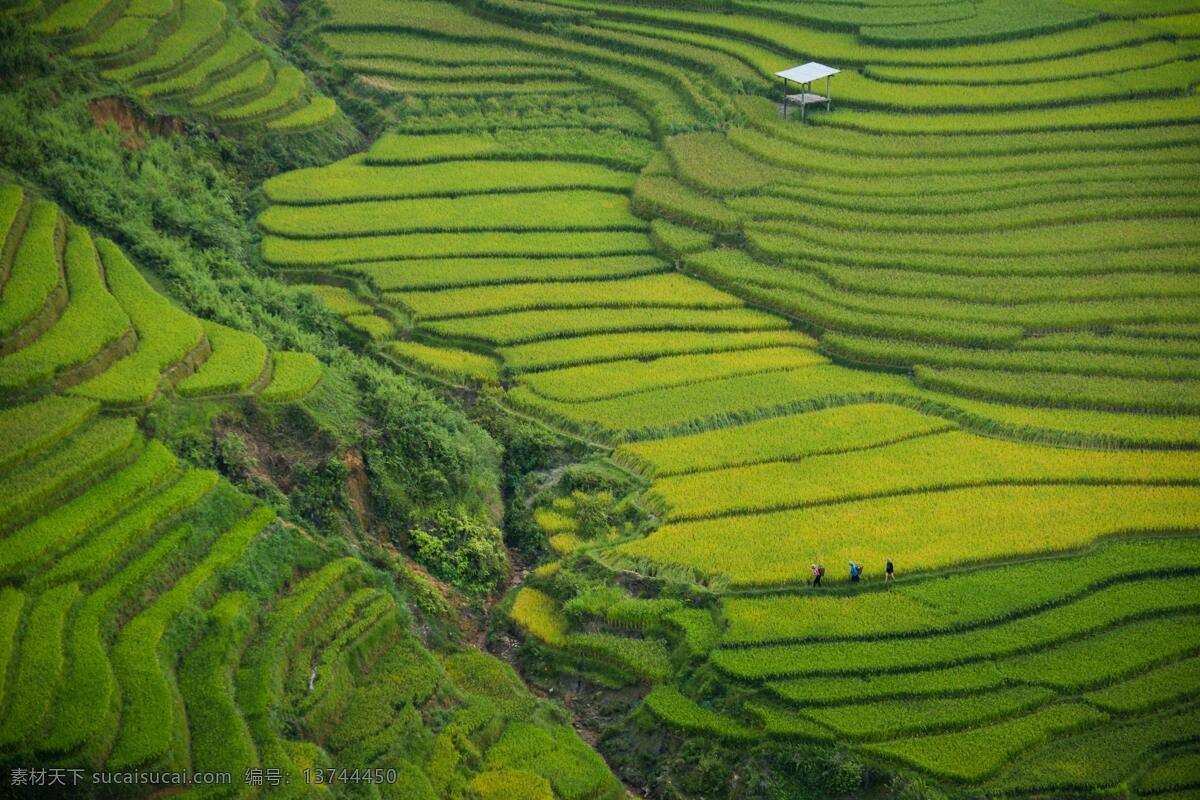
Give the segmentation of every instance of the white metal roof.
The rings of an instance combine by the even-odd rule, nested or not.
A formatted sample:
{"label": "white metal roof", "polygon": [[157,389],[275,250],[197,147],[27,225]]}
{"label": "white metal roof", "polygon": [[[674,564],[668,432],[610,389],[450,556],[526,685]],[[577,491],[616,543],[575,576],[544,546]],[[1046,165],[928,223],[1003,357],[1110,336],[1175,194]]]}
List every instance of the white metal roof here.
{"label": "white metal roof", "polygon": [[808,63],[775,73],[779,77],[798,83],[806,83],[839,73],[840,70],[815,62]]}

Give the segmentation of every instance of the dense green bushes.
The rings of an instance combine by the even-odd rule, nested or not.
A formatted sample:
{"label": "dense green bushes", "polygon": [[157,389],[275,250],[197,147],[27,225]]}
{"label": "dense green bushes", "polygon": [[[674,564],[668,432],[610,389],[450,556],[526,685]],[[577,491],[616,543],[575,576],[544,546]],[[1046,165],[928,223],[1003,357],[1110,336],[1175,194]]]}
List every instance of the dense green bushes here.
{"label": "dense green bushes", "polygon": [[416,559],[428,567],[437,577],[475,592],[488,593],[496,589],[507,576],[508,567],[503,548],[502,535],[499,529],[443,514],[436,516],[424,524],[428,527],[414,528],[408,532]]}

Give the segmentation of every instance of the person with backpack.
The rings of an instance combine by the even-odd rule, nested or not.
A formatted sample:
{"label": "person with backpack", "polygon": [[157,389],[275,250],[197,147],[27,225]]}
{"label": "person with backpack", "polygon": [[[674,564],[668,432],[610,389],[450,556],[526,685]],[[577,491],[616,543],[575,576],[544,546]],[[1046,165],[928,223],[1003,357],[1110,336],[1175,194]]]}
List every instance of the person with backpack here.
{"label": "person with backpack", "polygon": [[860,579],[861,567],[852,560],[849,563],[849,576],[851,582],[859,582]]}
{"label": "person with backpack", "polygon": [[886,561],[885,578],[885,582],[890,581],[894,581],[894,567],[892,559],[889,557]]}
{"label": "person with backpack", "polygon": [[819,588],[821,585],[821,580],[825,572],[825,569],[823,565],[814,564],[809,565],[813,576],[812,585]]}

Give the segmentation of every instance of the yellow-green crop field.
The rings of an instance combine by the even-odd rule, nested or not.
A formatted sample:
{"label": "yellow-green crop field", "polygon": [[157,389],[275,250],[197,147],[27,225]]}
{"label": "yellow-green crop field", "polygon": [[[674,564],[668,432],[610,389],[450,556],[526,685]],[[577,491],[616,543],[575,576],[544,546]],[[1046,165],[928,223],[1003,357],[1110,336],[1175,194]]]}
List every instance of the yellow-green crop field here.
{"label": "yellow-green crop field", "polygon": [[[1191,554],[1200,522],[1198,202],[1200,111],[1192,87],[1200,80],[1185,2],[864,4],[516,2],[391,4],[374,16],[362,2],[338,0],[323,30],[326,44],[366,81],[393,74],[410,110],[363,157],[331,166],[327,182],[301,172],[272,179],[262,220],[267,260],[305,275],[353,276],[364,294],[410,321],[381,352],[465,385],[501,384],[501,404],[603,447],[646,486],[638,501],[659,523],[625,542],[589,542],[559,510],[537,512],[554,549],[672,586],[697,584],[709,599],[695,608],[666,610],[629,645],[584,644],[597,622],[617,626],[612,608],[554,583],[573,555],[520,591],[511,614],[520,632],[580,662],[589,656],[655,686],[644,707],[660,725],[729,742],[774,738],[843,743],[882,768],[908,768],[948,787],[1016,794],[1187,790],[1180,766],[1197,727],[1194,615],[1200,602]],[[775,70],[812,60],[834,65],[832,110],[811,107],[805,124],[780,116]],[[503,104],[439,86],[503,62],[529,95]],[[692,693],[688,675],[710,662],[738,701]],[[599,190],[650,225],[649,236],[591,200]],[[685,643],[664,676],[651,642]],[[557,80],[579,100],[532,99]],[[814,562],[828,567],[821,589],[808,587]],[[865,564],[863,581],[847,581],[848,561]],[[885,560],[896,563],[898,581],[883,583]]]}
{"label": "yellow-green crop field", "polygon": [[[538,435],[554,442],[557,461],[506,477],[492,504],[528,489],[528,504],[503,515],[538,533],[542,553],[486,618],[497,649],[501,626],[525,643],[516,659],[544,686],[640,687],[626,723],[643,743],[662,732],[675,769],[695,740],[726,754],[785,747],[852,765],[826,797],[1200,798],[1200,3],[1195,0],[651,0],[318,0],[283,58],[266,42],[253,1],[0,2],[2,8],[164,113],[190,115],[247,140],[355,129],[355,147],[263,179],[253,198],[255,266],[303,289],[344,345],[473,409],[489,431],[537,430],[495,459],[518,471]],[[406,780],[363,797],[583,800],[621,796],[621,786],[594,752],[497,662],[433,661],[410,634],[408,613],[351,558],[331,560],[285,587],[214,589],[274,527],[270,508],[148,439],[132,420],[157,404],[281,404],[341,391],[315,356],[181,309],[142,275],[129,247],[86,229],[37,191],[4,184],[0,201],[0,755],[59,754],[107,766],[282,767],[298,791],[264,789],[263,797],[300,797],[305,766],[344,757],[400,770]],[[815,60],[836,68],[822,102],[788,109],[776,71]],[[749,789],[663,783],[636,787],[655,797],[750,798]],[[458,456],[445,446],[410,481],[435,484]],[[597,750],[627,767],[635,761],[611,725]],[[395,548],[427,535],[390,520],[378,526]],[[442,731],[428,742],[405,739],[433,718]],[[131,599],[171,577],[143,608]]]}

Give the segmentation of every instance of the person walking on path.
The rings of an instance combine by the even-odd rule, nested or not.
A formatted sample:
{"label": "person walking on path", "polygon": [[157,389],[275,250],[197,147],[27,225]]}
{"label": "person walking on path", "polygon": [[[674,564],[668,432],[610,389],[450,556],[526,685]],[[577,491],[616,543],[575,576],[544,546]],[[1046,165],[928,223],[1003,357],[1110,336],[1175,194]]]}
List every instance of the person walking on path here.
{"label": "person walking on path", "polygon": [[814,563],[810,565],[813,577],[812,584],[815,587],[819,588],[821,585],[821,580],[824,574],[824,567]]}
{"label": "person walking on path", "polygon": [[861,566],[857,564],[852,560],[849,563],[849,576],[851,582],[860,582]]}
{"label": "person walking on path", "polygon": [[885,578],[885,582],[894,580],[894,567],[892,559],[889,557],[886,561]]}

